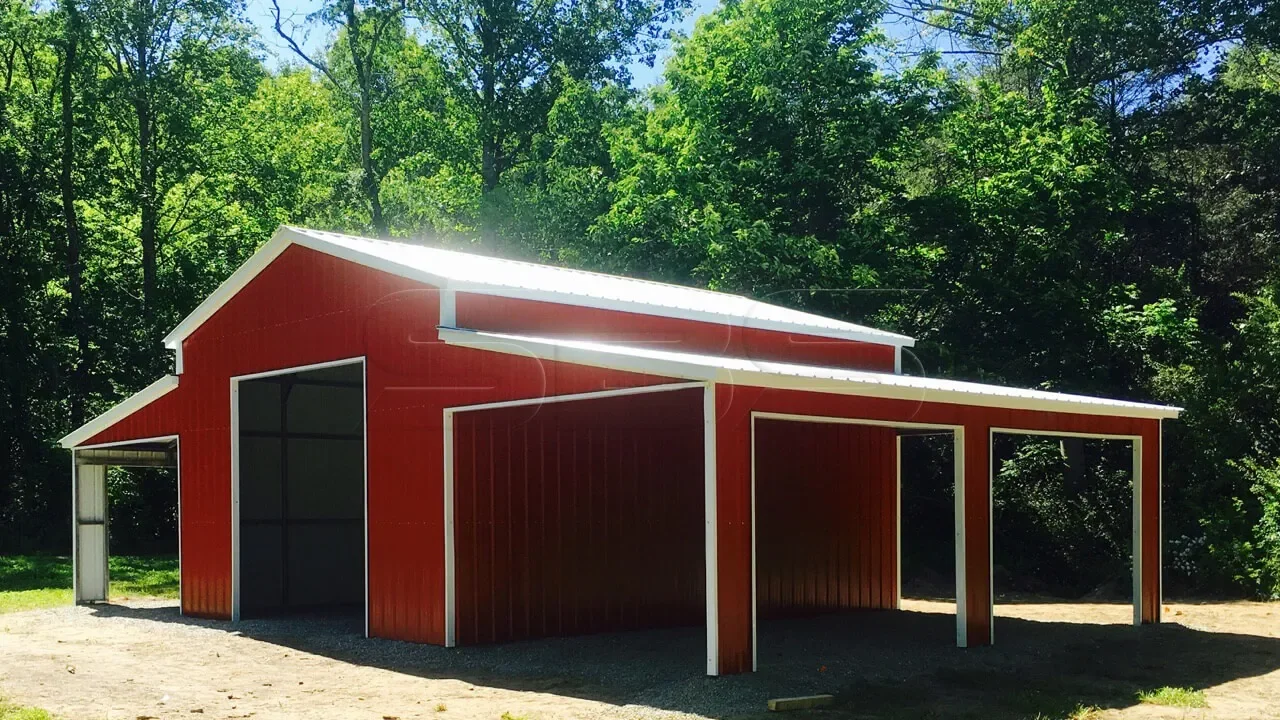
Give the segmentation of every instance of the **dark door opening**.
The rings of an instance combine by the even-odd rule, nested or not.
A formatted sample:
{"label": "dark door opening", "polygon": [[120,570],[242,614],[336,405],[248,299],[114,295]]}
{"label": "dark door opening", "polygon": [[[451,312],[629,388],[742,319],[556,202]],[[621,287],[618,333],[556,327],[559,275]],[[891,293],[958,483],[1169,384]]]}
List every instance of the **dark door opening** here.
{"label": "dark door opening", "polygon": [[365,603],[365,531],[364,396],[363,363],[357,363],[238,381],[239,433],[239,589],[241,618],[309,610],[348,610],[361,613]]}

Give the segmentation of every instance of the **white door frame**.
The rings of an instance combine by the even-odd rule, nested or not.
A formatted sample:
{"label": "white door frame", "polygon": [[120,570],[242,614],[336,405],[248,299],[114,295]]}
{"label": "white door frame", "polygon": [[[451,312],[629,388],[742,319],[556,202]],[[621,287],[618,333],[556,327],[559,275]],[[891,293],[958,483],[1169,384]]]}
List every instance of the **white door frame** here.
{"label": "white door frame", "polygon": [[[752,554],[751,561],[753,670],[758,668],[756,549],[756,423],[758,419],[825,424],[841,424],[882,427],[895,429],[936,430],[952,432],[954,445],[955,511],[956,605],[957,643],[959,647],[967,647],[967,635],[965,606],[964,519],[963,505],[964,495],[964,425],[889,421],[831,416],[751,411],[751,496]],[[896,440],[897,456],[897,471],[898,518],[896,530],[896,563],[900,595],[901,569],[901,437]]]}
{"label": "white door frame", "polygon": [[[1131,544],[1133,625],[1142,625],[1142,554],[1141,550],[1142,534],[1142,497],[1143,479],[1142,464],[1143,440],[1141,435],[1047,431],[1018,429],[1014,428],[993,427],[990,429],[991,459],[994,464],[994,437],[996,433],[1015,435],[1029,435],[1051,437],[1065,437],[1089,439],[1127,441],[1132,443],[1132,535]],[[1159,510],[1162,524],[1162,506]],[[1159,589],[1163,592],[1163,581]]]}
{"label": "white door frame", "polygon": [[364,634],[369,637],[369,550],[368,533],[369,523],[368,500],[368,412],[367,361],[366,356],[362,355],[342,359],[234,376],[230,377],[231,498],[231,580],[232,598],[231,619],[238,622],[241,618],[240,539],[239,435],[240,431],[239,398],[239,384],[244,381],[250,381],[264,378],[357,364],[361,364],[362,378],[363,491],[364,581]]}
{"label": "white door frame", "polygon": [[[455,647],[457,643],[455,516],[454,417],[460,413],[556,403],[560,403],[703,388],[705,394],[710,392],[713,412],[715,407],[713,389],[705,390],[713,384],[702,382],[681,382],[674,383],[540,397],[447,407],[443,409],[443,510],[445,577],[444,589],[445,625],[445,647]],[[707,578],[709,594],[707,604],[708,634],[708,673],[715,674],[711,668],[712,656],[719,657],[711,651],[716,638],[717,607],[714,601],[714,505],[709,505],[704,512],[707,516]],[[711,426],[712,442],[709,450],[712,470],[714,470],[714,411]],[[709,497],[714,498],[714,473],[707,481]]]}

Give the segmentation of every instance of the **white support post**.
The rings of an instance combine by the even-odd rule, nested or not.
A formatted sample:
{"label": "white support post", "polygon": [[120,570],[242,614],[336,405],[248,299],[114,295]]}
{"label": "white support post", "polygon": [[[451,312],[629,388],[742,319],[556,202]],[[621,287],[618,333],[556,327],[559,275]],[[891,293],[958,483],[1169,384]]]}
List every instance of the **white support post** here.
{"label": "white support post", "polygon": [[1143,442],[1140,436],[1132,439],[1132,583],[1133,625],[1142,625],[1142,607],[1143,603],[1142,590],[1142,524],[1143,510],[1142,493],[1143,483],[1142,462]]}
{"label": "white support post", "polygon": [[76,603],[103,602],[107,601],[109,584],[107,539],[108,531],[106,480],[106,467],[101,465],[84,465],[75,469],[75,493],[76,498],[74,575],[75,599]]}
{"label": "white support post", "polygon": [[954,497],[955,503],[954,514],[956,610],[956,639],[957,647],[963,648],[968,647],[967,624],[965,519],[965,429],[956,427],[953,434],[954,454]]}
{"label": "white support post", "polygon": [[706,569],[706,671],[709,676],[719,676],[718,571],[716,445],[717,441],[715,383],[706,383],[704,387],[703,409],[704,447],[704,501]]}
{"label": "white support post", "polygon": [[895,598],[894,609],[900,610],[902,602],[902,580],[903,576],[902,553],[902,435],[895,433],[895,485],[896,489],[895,510]]}
{"label": "white support post", "polygon": [[445,408],[443,416],[443,452],[444,524],[445,624],[445,647],[455,647],[457,643],[456,632],[456,569],[455,546],[455,508],[454,455],[454,411]]}

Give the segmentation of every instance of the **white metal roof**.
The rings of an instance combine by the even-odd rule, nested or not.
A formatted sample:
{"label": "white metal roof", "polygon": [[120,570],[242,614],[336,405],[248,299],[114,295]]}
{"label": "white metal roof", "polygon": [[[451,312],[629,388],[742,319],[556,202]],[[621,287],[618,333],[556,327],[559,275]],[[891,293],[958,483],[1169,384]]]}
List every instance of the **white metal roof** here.
{"label": "white metal roof", "polygon": [[179,351],[183,340],[291,244],[298,244],[366,266],[427,283],[441,289],[534,300],[724,324],[905,347],[915,344],[911,337],[715,291],[483,256],[400,242],[370,239],[282,225],[268,242],[165,338],[166,346]]}
{"label": "white metal roof", "polygon": [[70,433],[59,441],[62,447],[69,448],[77,446],[176,388],[180,379],[175,375],[166,375],[145,388],[132,395]]}
{"label": "white metal roof", "polygon": [[1177,417],[1182,408],[951,380],[784,363],[666,351],[617,344],[525,336],[440,327],[440,339],[452,345],[563,362],[684,379],[773,388],[991,407],[1097,415],[1161,419]]}

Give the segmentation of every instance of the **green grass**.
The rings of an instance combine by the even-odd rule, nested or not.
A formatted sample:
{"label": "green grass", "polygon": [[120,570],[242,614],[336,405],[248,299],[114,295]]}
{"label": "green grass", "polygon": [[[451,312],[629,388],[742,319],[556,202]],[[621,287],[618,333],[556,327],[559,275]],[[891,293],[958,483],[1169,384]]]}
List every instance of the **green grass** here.
{"label": "green grass", "polygon": [[37,708],[27,707],[21,707],[9,703],[4,698],[0,698],[0,720],[52,720],[52,716],[46,711]]}
{"label": "green grass", "polygon": [[[72,600],[71,560],[67,556],[18,555],[14,556],[0,556],[0,614],[70,604]],[[140,597],[176,598],[178,594],[178,570],[176,557],[111,556],[109,560],[110,582],[110,597],[114,599]],[[0,715],[0,720],[9,720],[8,716]]]}
{"label": "green grass", "polygon": [[1203,691],[1195,690],[1190,688],[1170,687],[1166,686],[1154,690],[1138,692],[1139,703],[1184,708],[1208,708],[1207,699]]}

